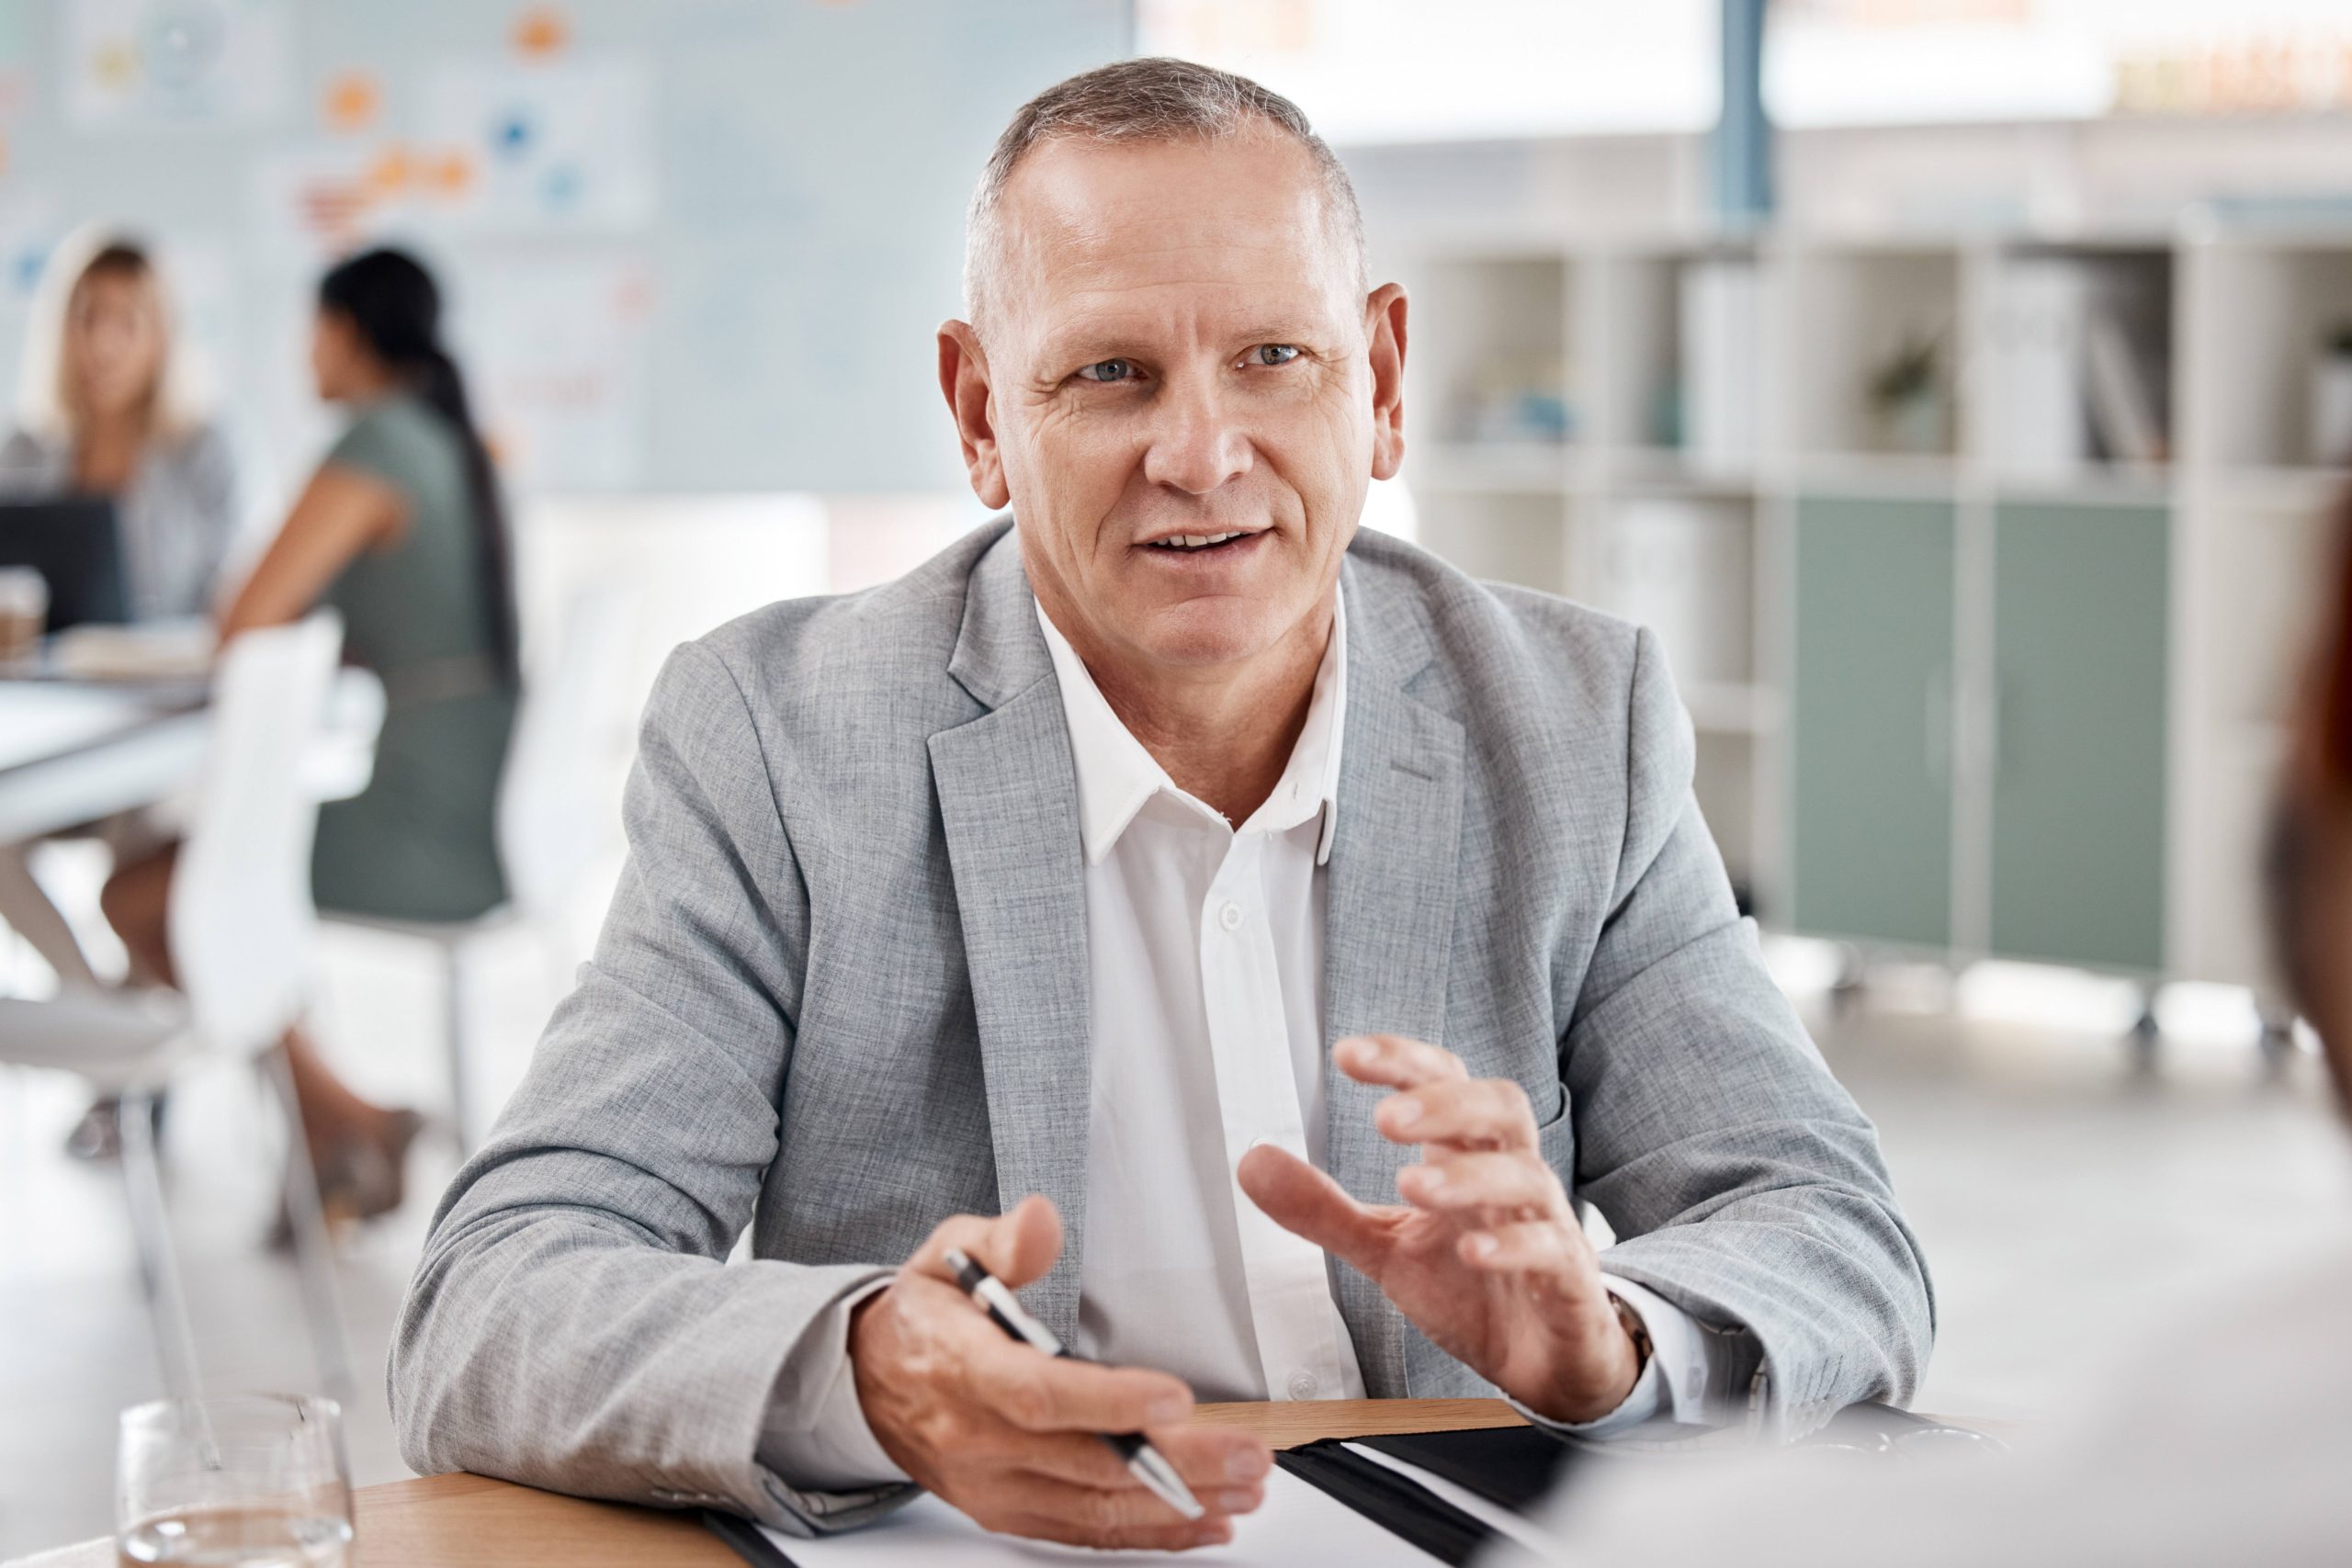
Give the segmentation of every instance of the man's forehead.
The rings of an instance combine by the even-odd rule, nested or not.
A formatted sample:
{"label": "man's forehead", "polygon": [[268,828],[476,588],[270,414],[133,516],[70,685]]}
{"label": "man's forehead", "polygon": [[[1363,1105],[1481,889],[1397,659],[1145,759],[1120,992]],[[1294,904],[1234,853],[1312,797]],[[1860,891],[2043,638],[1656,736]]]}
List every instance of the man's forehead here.
{"label": "man's forehead", "polygon": [[1058,317],[1118,313],[1122,298],[1182,287],[1202,309],[1229,310],[1328,310],[1335,280],[1347,275],[1314,165],[1303,147],[1272,137],[1239,136],[1212,141],[1103,143],[1067,140],[1047,143],[1023,161],[1007,185],[1001,212],[1006,304]]}

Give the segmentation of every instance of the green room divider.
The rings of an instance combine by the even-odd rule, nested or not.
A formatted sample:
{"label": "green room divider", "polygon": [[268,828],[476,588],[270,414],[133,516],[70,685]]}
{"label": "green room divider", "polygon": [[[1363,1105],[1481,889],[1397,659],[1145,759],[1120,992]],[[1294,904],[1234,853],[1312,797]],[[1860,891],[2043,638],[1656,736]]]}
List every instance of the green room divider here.
{"label": "green room divider", "polygon": [[1955,507],[1947,502],[1808,495],[1795,506],[1794,666],[1792,712],[1792,924],[1808,933],[1895,944],[1943,947],[1951,942],[1952,807],[1951,737],[1954,612]]}
{"label": "green room divider", "polygon": [[2098,966],[2156,970],[2164,964],[2169,512],[2151,505],[2011,504],[1996,511],[1995,648],[1999,674],[1993,782],[1992,950],[2004,955]]}

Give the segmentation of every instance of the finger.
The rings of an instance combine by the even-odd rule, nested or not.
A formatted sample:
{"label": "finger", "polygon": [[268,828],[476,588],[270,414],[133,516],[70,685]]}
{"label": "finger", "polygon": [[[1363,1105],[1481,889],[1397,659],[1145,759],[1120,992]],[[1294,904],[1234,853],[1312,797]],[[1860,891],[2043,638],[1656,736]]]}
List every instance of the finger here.
{"label": "finger", "polygon": [[986,1488],[988,1513],[975,1516],[992,1528],[1007,1528],[992,1522],[989,1514],[1028,1526],[1020,1531],[1073,1544],[1131,1549],[1193,1544],[1201,1526],[1227,1524],[1233,1516],[1251,1512],[1262,1505],[1263,1488],[1254,1485],[1195,1494],[1208,1517],[1189,1522],[1169,1504],[1143,1487],[1111,1490],[1076,1485],[1049,1477],[1014,1472],[991,1478]]}
{"label": "finger", "polygon": [[1566,1195],[1555,1174],[1528,1151],[1452,1153],[1442,1160],[1404,1168],[1396,1179],[1400,1195],[1417,1208],[1466,1222],[1489,1213],[1496,1222],[1565,1218],[1567,1209]]}
{"label": "finger", "polygon": [[1149,1429],[1146,1435],[1195,1492],[1262,1486],[1273,1466],[1272,1450],[1262,1438],[1247,1432],[1194,1425]]}
{"label": "finger", "polygon": [[1401,1036],[1376,1034],[1348,1037],[1334,1044],[1333,1061],[1349,1077],[1369,1085],[1410,1089],[1425,1083],[1467,1078],[1467,1069],[1456,1055],[1440,1047]]}
{"label": "finger", "polygon": [[[1272,1453],[1263,1441],[1247,1433],[1195,1426],[1177,1426],[1148,1429],[1149,1439],[1197,1495],[1261,1487],[1272,1467]],[[1006,1426],[1003,1436],[1008,1445],[1016,1448],[1012,1466],[1078,1485],[1111,1491],[1142,1485],[1118,1453],[1097,1437],[1074,1433],[1032,1434]]]}
{"label": "finger", "polygon": [[1194,1403],[1186,1384],[1169,1374],[1141,1369],[1102,1366],[1072,1359],[1049,1357],[1008,1338],[984,1318],[975,1313],[941,1330],[941,1349],[953,1359],[952,1382],[957,1393],[1025,1432],[1123,1433],[1181,1423],[1190,1417]]}
{"label": "finger", "polygon": [[1237,1179],[1245,1194],[1281,1226],[1316,1244],[1374,1278],[1385,1249],[1386,1229],[1374,1211],[1353,1199],[1327,1174],[1272,1145],[1260,1145],[1245,1155],[1237,1168]]}
{"label": "finger", "polygon": [[1519,1275],[1569,1295],[1598,1280],[1589,1252],[1578,1252],[1580,1238],[1557,1223],[1546,1221],[1512,1224],[1465,1233],[1457,1243],[1458,1257],[1470,1268],[1494,1275]]}
{"label": "finger", "polygon": [[1061,1249],[1063,1235],[1059,1215],[1049,1200],[1034,1193],[1006,1213],[992,1218],[960,1214],[942,1222],[908,1262],[910,1270],[952,1280],[954,1277],[944,1259],[947,1249],[959,1248],[1012,1288],[1018,1288],[1044,1276],[1051,1269]]}
{"label": "finger", "polygon": [[1374,1111],[1375,1126],[1393,1142],[1453,1145],[1460,1147],[1532,1150],[1538,1147],[1538,1130],[1526,1092],[1513,1080],[1497,1078],[1431,1083],[1395,1094],[1381,1102]]}
{"label": "finger", "polygon": [[[1112,1551],[1175,1552],[1230,1543],[1234,1533],[1230,1517],[1215,1514],[1194,1522],[1180,1519],[1166,1524],[1099,1526],[1061,1516],[1023,1513],[1001,1516],[1003,1522],[980,1521],[991,1529],[1062,1545]],[[1171,1514],[1165,1505],[1153,1501],[1164,1518]]]}

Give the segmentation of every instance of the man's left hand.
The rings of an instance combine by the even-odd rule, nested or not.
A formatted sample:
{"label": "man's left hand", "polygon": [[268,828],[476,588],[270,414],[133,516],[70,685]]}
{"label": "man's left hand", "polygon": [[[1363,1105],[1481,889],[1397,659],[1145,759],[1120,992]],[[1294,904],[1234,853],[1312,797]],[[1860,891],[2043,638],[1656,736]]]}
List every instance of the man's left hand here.
{"label": "man's left hand", "polygon": [[1335,1254],[1371,1279],[1432,1342],[1540,1415],[1566,1424],[1597,1420],[1621,1405],[1639,1376],[1642,1358],[1602,1281],[1596,1257],[1559,1179],[1541,1156],[1536,1122],[1524,1091],[1508,1079],[1472,1080],[1459,1058],[1442,1048],[1401,1037],[1378,1035],[1342,1039],[1334,1049],[1334,1065],[1358,1082],[1393,1089],[1375,1112],[1376,1127],[1394,1143],[1420,1145],[1422,1161],[1398,1172],[1399,1205],[1361,1204],[1327,1175],[1283,1150],[1263,1145],[1245,1156],[1237,1171],[1244,1192],[1278,1224]]}

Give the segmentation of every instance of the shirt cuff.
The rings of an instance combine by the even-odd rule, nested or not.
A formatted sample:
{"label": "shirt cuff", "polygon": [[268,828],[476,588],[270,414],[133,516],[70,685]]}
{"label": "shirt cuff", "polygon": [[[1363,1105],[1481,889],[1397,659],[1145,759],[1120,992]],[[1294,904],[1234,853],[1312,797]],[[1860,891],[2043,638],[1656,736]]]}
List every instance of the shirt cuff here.
{"label": "shirt cuff", "polygon": [[[1521,1406],[1521,1413],[1548,1429],[1582,1438],[1601,1440],[1634,1433],[1662,1419],[1678,1426],[1703,1427],[1715,1424],[1715,1416],[1707,1409],[1713,1349],[1711,1339],[1687,1313],[1657,1292],[1631,1280],[1603,1274],[1603,1286],[1640,1318],[1652,1350],[1633,1389],[1616,1409],[1588,1423],[1563,1423],[1546,1419]],[[1641,1432],[1646,1438],[1659,1435],[1652,1430]]]}
{"label": "shirt cuff", "polygon": [[846,1293],[814,1320],[786,1357],[774,1385],[757,1454],[761,1463],[794,1487],[814,1492],[849,1492],[909,1482],[910,1478],[888,1458],[873,1434],[857,1396],[848,1349],[849,1323],[855,1308],[890,1283],[887,1272]]}

